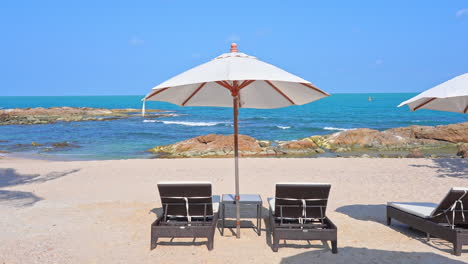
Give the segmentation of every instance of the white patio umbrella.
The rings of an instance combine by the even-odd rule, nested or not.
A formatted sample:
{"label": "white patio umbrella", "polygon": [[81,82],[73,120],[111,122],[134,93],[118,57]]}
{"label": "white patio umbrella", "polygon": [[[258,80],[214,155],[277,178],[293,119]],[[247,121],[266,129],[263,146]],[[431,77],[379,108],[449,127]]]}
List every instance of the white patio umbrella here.
{"label": "white patio umbrella", "polygon": [[[142,99],[143,103],[143,116],[145,107],[145,101],[165,101],[181,106],[199,106],[234,107],[234,146],[235,168],[235,200],[239,201],[239,177],[238,154],[238,108],[279,108],[294,105],[302,105],[330,95],[319,89],[307,81],[272,65],[261,61],[254,57],[238,52],[237,45],[232,43],[230,53],[223,54],[208,62],[191,69],[172,78],[154,87],[150,93]],[[237,229],[236,236],[240,238],[240,205],[237,201],[236,206]]]}
{"label": "white patio umbrella", "polygon": [[430,89],[408,100],[401,103],[398,107],[406,105],[413,111],[420,109],[427,109],[443,111],[463,113],[468,113],[468,73],[465,73]]}

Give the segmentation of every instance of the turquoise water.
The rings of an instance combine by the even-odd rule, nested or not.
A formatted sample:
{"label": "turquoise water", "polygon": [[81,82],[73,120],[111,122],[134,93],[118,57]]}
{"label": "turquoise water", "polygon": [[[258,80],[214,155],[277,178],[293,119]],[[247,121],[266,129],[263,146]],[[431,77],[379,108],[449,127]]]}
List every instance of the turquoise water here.
{"label": "turquoise water", "polygon": [[[147,108],[175,111],[178,116],[154,119],[137,116],[125,119],[101,122],[79,122],[38,125],[22,125],[0,126],[0,140],[8,142],[0,142],[0,150],[10,151],[20,155],[33,155],[37,157],[65,159],[119,159],[152,157],[145,150],[157,145],[168,144],[197,136],[211,133],[232,134],[232,108],[196,107],[181,107],[161,102],[147,102]],[[306,105],[277,109],[240,109],[240,133],[260,139],[271,140],[292,140],[309,136],[327,134],[354,128],[369,128],[383,130],[390,128],[414,125],[440,125],[468,121],[468,115],[424,110],[410,112],[407,107],[396,108],[399,103],[416,94],[335,94],[329,97]],[[50,107],[57,106],[115,108],[141,108],[141,96],[69,96],[65,97],[0,97],[0,108]],[[80,146],[80,148],[72,148],[44,153],[42,147],[20,146],[16,144],[30,144],[34,141],[44,144],[66,141]],[[369,96],[373,98],[372,102],[367,101]]]}

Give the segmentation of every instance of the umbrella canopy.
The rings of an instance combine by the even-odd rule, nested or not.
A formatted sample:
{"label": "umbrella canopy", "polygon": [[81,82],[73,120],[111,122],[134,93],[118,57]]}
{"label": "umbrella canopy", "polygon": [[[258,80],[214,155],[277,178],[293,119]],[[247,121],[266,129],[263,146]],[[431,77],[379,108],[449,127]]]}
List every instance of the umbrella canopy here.
{"label": "umbrella canopy", "polygon": [[[261,61],[256,58],[237,51],[237,46],[232,44],[231,52],[223,54],[208,62],[191,69],[164,82],[153,88],[153,92],[147,95],[144,100],[164,101],[183,106],[209,106],[232,107],[232,94],[238,92],[239,98],[239,108],[277,108],[295,105],[302,105],[330,95],[305,80],[267,63]],[[230,88],[237,84],[236,92]]]}
{"label": "umbrella canopy", "polygon": [[[305,80],[267,63],[261,61],[254,57],[238,52],[237,45],[232,43],[230,53],[225,53],[206,63],[193,68],[170,79],[153,88],[152,92],[142,99],[144,103],[148,100],[169,102],[181,106],[204,106],[233,107],[235,174],[235,200],[239,201],[238,132],[238,108],[277,108],[305,104],[330,95]],[[240,203],[236,202],[237,231],[235,236],[240,237]],[[145,104],[143,104],[143,116]]]}
{"label": "umbrella canopy", "polygon": [[401,103],[398,107],[406,105],[413,111],[420,109],[427,109],[443,111],[463,113],[468,113],[468,73],[465,73],[441,84],[422,93],[406,101]]}

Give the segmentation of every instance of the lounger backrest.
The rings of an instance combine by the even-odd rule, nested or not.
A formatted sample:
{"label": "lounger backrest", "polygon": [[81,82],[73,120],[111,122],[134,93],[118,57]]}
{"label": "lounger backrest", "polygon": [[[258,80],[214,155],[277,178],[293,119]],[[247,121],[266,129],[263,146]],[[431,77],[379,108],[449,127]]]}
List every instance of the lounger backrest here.
{"label": "lounger backrest", "polygon": [[[468,214],[466,214],[466,219],[464,219],[462,209],[468,210],[468,188],[454,187],[447,194],[438,205],[431,214],[433,221],[443,223],[447,223],[447,216],[451,224],[468,224]],[[455,217],[453,218],[451,207],[455,209]],[[453,219],[456,221],[453,223]]]}
{"label": "lounger backrest", "polygon": [[[211,183],[205,182],[166,182],[162,183],[158,183],[158,187],[164,211],[167,205],[167,216],[209,216],[213,215],[212,196],[212,188]],[[186,211],[188,206],[188,212]]]}
{"label": "lounger backrest", "polygon": [[[276,183],[275,206],[275,217],[292,218],[324,218],[329,194],[331,186],[330,184],[304,183]],[[304,204],[306,204],[305,211],[304,210]]]}

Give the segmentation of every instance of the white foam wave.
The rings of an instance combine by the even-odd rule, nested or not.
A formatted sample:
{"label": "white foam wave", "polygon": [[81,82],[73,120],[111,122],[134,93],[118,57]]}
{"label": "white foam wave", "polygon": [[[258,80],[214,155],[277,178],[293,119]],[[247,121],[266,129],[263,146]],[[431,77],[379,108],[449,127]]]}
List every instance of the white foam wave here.
{"label": "white foam wave", "polygon": [[277,128],[281,129],[285,130],[283,129],[288,129],[292,127],[288,126],[276,126]]}
{"label": "white foam wave", "polygon": [[198,122],[180,121],[161,121],[162,123],[167,124],[181,125],[188,126],[215,126],[219,124],[221,124],[224,122]]}
{"label": "white foam wave", "polygon": [[343,128],[329,127],[325,127],[322,129],[327,130],[342,131],[346,131],[356,129],[354,128]]}
{"label": "white foam wave", "polygon": [[143,120],[143,122],[147,122],[154,123],[156,122],[165,124],[170,125],[174,125],[193,126],[215,126],[219,124],[223,124],[225,122],[199,122],[181,121],[170,121],[152,120]]}

